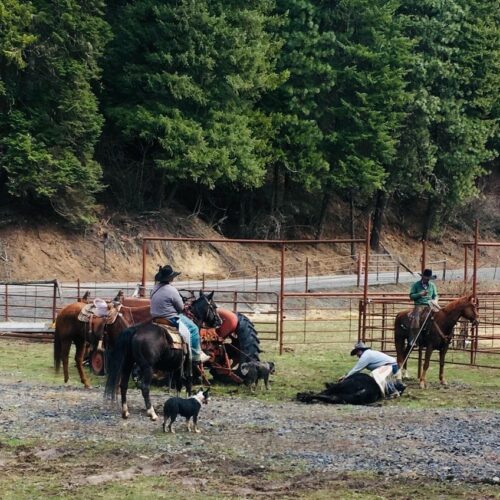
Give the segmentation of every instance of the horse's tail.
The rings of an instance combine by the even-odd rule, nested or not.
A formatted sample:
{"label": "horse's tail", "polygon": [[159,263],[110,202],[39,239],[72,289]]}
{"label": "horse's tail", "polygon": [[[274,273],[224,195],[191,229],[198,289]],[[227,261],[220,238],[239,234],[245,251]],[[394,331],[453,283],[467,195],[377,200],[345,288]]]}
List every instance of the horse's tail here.
{"label": "horse's tail", "polygon": [[105,388],[105,396],[115,400],[116,390],[120,382],[122,370],[125,361],[130,355],[132,338],[136,331],[136,327],[130,327],[122,332],[119,336],[113,350],[109,354],[108,375]]}
{"label": "horse's tail", "polygon": [[54,366],[56,373],[59,373],[61,363],[62,359],[62,348],[61,337],[56,319],[54,338],[53,354],[54,362]]}

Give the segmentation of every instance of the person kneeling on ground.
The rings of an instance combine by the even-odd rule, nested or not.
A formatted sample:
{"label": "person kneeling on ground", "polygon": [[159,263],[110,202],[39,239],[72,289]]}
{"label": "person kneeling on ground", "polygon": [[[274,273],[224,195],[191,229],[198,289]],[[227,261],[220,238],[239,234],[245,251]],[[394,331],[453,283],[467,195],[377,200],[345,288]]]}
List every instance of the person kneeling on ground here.
{"label": "person kneeling on ground", "polygon": [[354,367],[343,377],[338,381],[341,381],[350,376],[361,371],[366,368],[371,371],[373,377],[381,389],[382,394],[390,398],[400,396],[406,387],[405,385],[398,381],[394,382],[394,375],[398,372],[399,368],[396,359],[384,353],[374,350],[367,346],[362,342],[357,342],[350,354],[358,356],[358,360]]}
{"label": "person kneeling on ground", "polygon": [[176,288],[171,283],[175,277],[181,274],[180,272],[175,272],[169,264],[160,268],[155,277],[156,284],[153,289],[150,296],[151,300],[151,315],[153,319],[160,318],[167,319],[173,326],[177,328],[182,335],[182,329],[179,329],[179,322],[189,331],[189,337],[184,339],[190,345],[192,356],[192,360],[196,362],[206,362],[211,358],[201,350],[200,337],[199,329],[193,321],[182,313],[184,309],[184,303],[180,294]]}

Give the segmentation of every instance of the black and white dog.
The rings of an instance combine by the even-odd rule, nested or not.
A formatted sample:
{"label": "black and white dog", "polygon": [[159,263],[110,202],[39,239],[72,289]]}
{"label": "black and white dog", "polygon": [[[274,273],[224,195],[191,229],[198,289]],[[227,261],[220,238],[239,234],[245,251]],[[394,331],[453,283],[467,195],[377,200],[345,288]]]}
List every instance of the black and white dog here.
{"label": "black and white dog", "polygon": [[191,431],[191,418],[193,422],[193,431],[199,433],[200,431],[197,426],[198,415],[203,404],[208,404],[209,398],[209,389],[206,390],[200,389],[196,394],[188,398],[172,397],[167,400],[164,405],[164,413],[163,432],[166,432],[167,422],[170,418],[170,422],[168,425],[168,432],[175,433],[172,426],[178,415],[186,418],[186,420],[188,431]]}
{"label": "black and white dog", "polygon": [[266,389],[269,390],[269,376],[275,373],[275,363],[271,362],[249,361],[251,362],[242,363],[240,367],[240,371],[245,385],[250,387],[251,391],[254,392],[257,387],[259,380],[263,380]]}

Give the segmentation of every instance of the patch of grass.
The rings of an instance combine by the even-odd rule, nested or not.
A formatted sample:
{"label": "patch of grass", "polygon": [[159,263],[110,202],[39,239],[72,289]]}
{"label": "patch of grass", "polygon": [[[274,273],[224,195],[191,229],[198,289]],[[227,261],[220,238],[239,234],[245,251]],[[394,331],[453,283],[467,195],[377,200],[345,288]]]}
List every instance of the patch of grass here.
{"label": "patch of grass", "polygon": [[[351,343],[303,345],[297,345],[286,348],[282,357],[278,353],[277,342],[263,341],[261,359],[276,362],[276,375],[272,376],[271,391],[267,392],[260,386],[254,395],[244,386],[225,385],[214,383],[212,394],[277,402],[290,400],[294,398],[297,392],[322,390],[325,383],[335,381],[349,370],[355,362],[355,358],[350,356]],[[467,407],[490,408],[498,408],[500,389],[499,370],[447,364],[445,368],[445,376],[449,383],[447,388],[441,387],[438,382],[438,363],[431,363],[427,376],[429,386],[428,390],[420,390],[417,379],[410,379],[406,393],[401,399],[384,403],[403,405],[413,408],[448,407],[463,408]],[[62,373],[56,375],[53,370],[52,357],[52,345],[2,340],[0,344],[0,375],[11,380],[26,380],[52,385],[63,385]],[[70,376],[69,385],[81,387],[81,383],[73,361],[70,364]],[[467,355],[460,353],[450,353],[448,359],[461,362],[467,362]],[[90,379],[93,386],[102,386],[105,382],[105,378],[91,375]],[[415,375],[418,366],[416,360],[410,359],[409,367]],[[488,363],[498,363],[498,359],[492,356]],[[437,354],[432,358],[437,359]]]}

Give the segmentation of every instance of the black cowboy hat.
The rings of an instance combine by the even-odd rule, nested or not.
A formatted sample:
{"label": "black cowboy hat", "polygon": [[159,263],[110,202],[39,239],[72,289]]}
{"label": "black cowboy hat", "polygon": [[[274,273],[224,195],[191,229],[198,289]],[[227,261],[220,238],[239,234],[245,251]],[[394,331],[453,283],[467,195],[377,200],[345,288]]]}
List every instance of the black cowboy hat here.
{"label": "black cowboy hat", "polygon": [[180,272],[175,272],[170,265],[167,265],[162,267],[160,266],[158,271],[154,278],[156,282],[168,282],[175,278],[177,276],[181,274]]}
{"label": "black cowboy hat", "polygon": [[352,356],[356,354],[358,350],[360,350],[364,351],[369,349],[371,348],[367,346],[361,341],[360,341],[356,343],[353,349],[350,354]]}
{"label": "black cowboy hat", "polygon": [[438,276],[434,275],[431,269],[424,269],[422,273],[418,273],[423,277],[426,277],[430,279],[436,279],[437,277]]}

